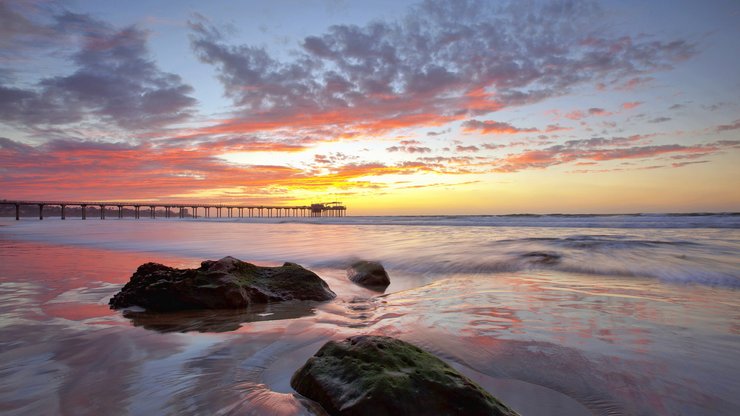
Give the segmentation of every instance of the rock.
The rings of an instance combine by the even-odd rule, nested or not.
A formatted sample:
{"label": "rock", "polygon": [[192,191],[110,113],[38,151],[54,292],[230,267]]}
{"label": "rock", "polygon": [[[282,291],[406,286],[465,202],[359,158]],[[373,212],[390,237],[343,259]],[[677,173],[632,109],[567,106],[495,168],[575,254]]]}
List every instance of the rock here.
{"label": "rock", "polygon": [[314,273],[294,263],[287,263],[279,267],[262,267],[241,261],[232,257],[225,257],[217,261],[203,261],[199,269],[178,269],[155,263],[147,263],[140,266],[120,292],[113,296],[109,303],[112,309],[134,306],[140,306],[148,310],[165,311],[200,309],[219,309],[246,308],[251,305],[288,300],[307,300],[324,301],[332,299],[336,296],[322,279]]}
{"label": "rock", "polygon": [[411,344],[390,337],[362,335],[348,338],[341,342],[329,341],[292,376],[291,385],[300,394],[321,404],[330,415],[516,415],[518,414],[500,402],[472,381],[436,357]]}
{"label": "rock", "polygon": [[382,292],[390,283],[389,277],[383,266],[379,262],[371,261],[357,261],[351,265],[347,270],[347,276],[352,282],[371,289]]}
{"label": "rock", "polygon": [[562,256],[556,252],[540,251],[534,251],[532,252],[525,253],[519,256],[525,260],[532,264],[537,265],[555,265],[560,263]]}

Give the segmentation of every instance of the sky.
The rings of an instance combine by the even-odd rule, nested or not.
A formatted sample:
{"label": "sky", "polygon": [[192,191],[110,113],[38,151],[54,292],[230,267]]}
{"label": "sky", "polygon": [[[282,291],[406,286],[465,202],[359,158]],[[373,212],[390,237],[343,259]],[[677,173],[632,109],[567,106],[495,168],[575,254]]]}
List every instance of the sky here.
{"label": "sky", "polygon": [[200,1],[84,1],[0,0],[0,199],[126,201],[185,201],[264,205],[292,205],[336,201],[346,203],[350,215],[693,212],[740,212],[740,2],[735,0],[683,1],[346,1],[342,0]]}

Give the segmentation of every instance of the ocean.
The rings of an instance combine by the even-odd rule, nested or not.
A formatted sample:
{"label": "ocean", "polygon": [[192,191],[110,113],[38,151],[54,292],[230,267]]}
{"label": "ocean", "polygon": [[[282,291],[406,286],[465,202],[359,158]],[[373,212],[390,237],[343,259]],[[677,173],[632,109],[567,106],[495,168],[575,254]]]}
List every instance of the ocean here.
{"label": "ocean", "polygon": [[[224,414],[290,415],[309,414],[289,384],[291,375],[328,340],[360,334],[387,334],[415,344],[442,358],[523,415],[740,415],[740,214],[645,214],[641,215],[542,215],[304,218],[139,219],[0,219],[0,412],[7,415]],[[243,311],[216,311],[126,315],[108,308],[108,301],[142,263],[153,261],[176,267],[197,267],[201,261],[228,256],[262,265],[296,262],[318,273],[338,295],[334,301],[275,304]],[[386,267],[392,283],[382,295],[350,283],[344,270],[355,259],[378,260]]]}

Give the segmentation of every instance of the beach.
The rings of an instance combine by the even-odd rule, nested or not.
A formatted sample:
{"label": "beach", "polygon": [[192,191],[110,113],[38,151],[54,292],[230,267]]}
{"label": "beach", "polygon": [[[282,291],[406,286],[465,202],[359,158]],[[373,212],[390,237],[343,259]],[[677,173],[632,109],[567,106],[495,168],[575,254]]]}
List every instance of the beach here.
{"label": "beach", "polygon": [[[604,216],[480,216],[229,219],[44,219],[0,219],[0,411],[4,414],[310,414],[289,384],[291,374],[326,342],[360,334],[389,335],[417,345],[446,361],[523,415],[735,415],[740,413],[740,285],[740,215],[662,215]],[[175,267],[197,267],[202,261],[228,256],[270,267],[291,261],[315,271],[338,296],[329,302],[291,302],[237,311],[142,313],[126,316],[107,305],[141,263],[156,262]],[[392,281],[383,295],[350,283],[344,269],[356,259],[381,261]]]}

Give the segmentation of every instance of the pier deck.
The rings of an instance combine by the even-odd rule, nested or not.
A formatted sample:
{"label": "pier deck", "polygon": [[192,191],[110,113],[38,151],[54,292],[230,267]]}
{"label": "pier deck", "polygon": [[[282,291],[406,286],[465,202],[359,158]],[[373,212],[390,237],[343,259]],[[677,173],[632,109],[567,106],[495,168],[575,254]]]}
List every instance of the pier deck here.
{"label": "pier deck", "polygon": [[[83,220],[87,219],[87,212],[89,208],[99,211],[100,220],[106,219],[106,213],[120,219],[124,218],[127,212],[131,218],[139,219],[143,217],[156,218],[158,214],[166,218],[236,218],[289,217],[344,217],[348,208],[339,202],[319,203],[309,205],[287,206],[195,203],[167,202],[136,202],[114,201],[101,202],[91,201],[63,201],[55,200],[41,201],[19,200],[0,200],[0,205],[14,205],[16,221],[21,219],[21,206],[38,206],[38,220],[44,220],[44,207],[52,206],[61,208],[60,216],[63,220],[67,218],[67,207],[79,207],[79,217]],[[198,211],[203,211],[201,216]]]}

